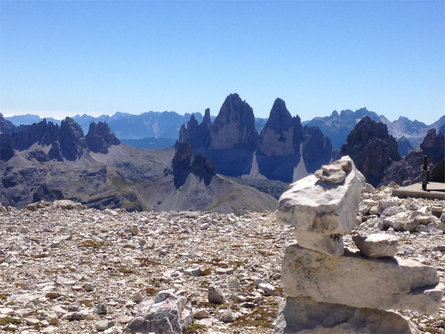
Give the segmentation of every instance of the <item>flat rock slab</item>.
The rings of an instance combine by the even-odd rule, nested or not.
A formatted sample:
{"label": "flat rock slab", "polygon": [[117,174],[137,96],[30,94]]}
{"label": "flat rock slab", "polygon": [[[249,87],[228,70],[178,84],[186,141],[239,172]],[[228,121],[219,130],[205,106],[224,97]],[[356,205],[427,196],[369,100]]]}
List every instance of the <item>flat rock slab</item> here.
{"label": "flat rock slab", "polygon": [[274,334],[292,334],[290,333],[307,334],[313,333],[322,334],[330,334],[334,333],[351,334],[357,333],[364,334],[388,333],[395,334],[420,334],[414,324],[404,318],[400,315],[393,312],[363,308],[356,308],[344,305],[324,303],[318,303],[310,298],[305,297],[297,298],[288,297],[280,306],[278,310],[275,330]]}
{"label": "flat rock slab", "polygon": [[277,219],[283,223],[295,226],[296,231],[302,231],[326,234],[331,235],[349,233],[356,225],[356,217],[358,213],[361,192],[364,184],[364,177],[356,168],[352,161],[349,157],[343,157],[342,160],[349,159],[352,167],[342,183],[334,184],[321,181],[320,179],[313,175],[308,176],[292,184],[290,189],[281,195],[279,202],[279,209],[277,212]]}
{"label": "flat rock slab", "polygon": [[400,187],[392,191],[392,195],[401,198],[413,197],[414,198],[441,199],[445,199],[445,183],[434,182],[430,182],[427,186],[427,190],[422,190],[422,183],[418,183],[404,187]]}
{"label": "flat rock slab", "polygon": [[339,256],[343,255],[344,251],[343,237],[340,235],[329,235],[317,233],[300,231],[294,231],[295,236],[299,245],[304,248],[318,251],[331,256]]}
{"label": "flat rock slab", "polygon": [[376,259],[364,257],[357,252],[355,253],[345,250],[345,255],[340,257],[327,256],[319,252],[303,248],[298,245],[291,245],[286,248],[283,264],[282,277],[285,295],[292,297],[310,297],[319,302],[342,304],[361,308],[392,309],[408,309],[430,314],[438,313],[444,288],[439,282],[436,269],[411,260],[404,260],[396,257]]}
{"label": "flat rock slab", "polygon": [[362,255],[369,257],[377,258],[386,257],[392,257],[396,255],[398,243],[398,239],[396,236],[380,233],[376,233],[368,236],[361,236],[357,235],[352,237],[352,239]]}

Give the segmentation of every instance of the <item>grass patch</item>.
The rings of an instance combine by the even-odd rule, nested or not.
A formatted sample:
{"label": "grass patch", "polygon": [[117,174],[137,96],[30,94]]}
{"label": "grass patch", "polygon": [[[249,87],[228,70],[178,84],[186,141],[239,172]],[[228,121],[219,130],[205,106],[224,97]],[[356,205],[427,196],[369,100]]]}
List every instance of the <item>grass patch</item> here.
{"label": "grass patch", "polygon": [[26,283],[18,282],[14,284],[16,286],[14,287],[21,288],[26,288],[28,285]]}
{"label": "grass patch", "polygon": [[150,287],[149,287],[145,289],[145,291],[149,296],[153,296],[157,294],[159,291],[160,290]]}
{"label": "grass patch", "polygon": [[206,281],[201,281],[200,283],[200,287],[204,288],[208,288],[210,285],[210,283]]}
{"label": "grass patch", "polygon": [[2,300],[6,300],[7,298],[8,297],[4,294],[0,294],[0,299]]}
{"label": "grass patch", "polygon": [[260,250],[258,252],[261,256],[266,257],[273,255],[272,253],[271,255],[271,253]]}
{"label": "grass patch", "polygon": [[200,276],[206,276],[211,274],[215,269],[213,267],[209,267],[201,271]]}
{"label": "grass patch", "polygon": [[91,307],[93,306],[93,302],[92,301],[87,299],[84,299],[79,301],[80,304],[85,306],[87,307]]}
{"label": "grass patch", "polygon": [[51,256],[47,253],[42,253],[38,254],[35,254],[30,256],[36,259],[45,258]]}
{"label": "grass patch", "polygon": [[96,249],[100,248],[105,246],[105,242],[101,241],[91,240],[92,239],[88,239],[81,242],[80,241],[80,246],[82,247],[86,247]]}
{"label": "grass patch", "polygon": [[198,308],[205,307],[209,307],[217,309],[225,309],[229,307],[229,305],[227,304],[216,304],[205,301],[200,301],[202,302],[198,302],[197,305]]}
{"label": "grass patch", "polygon": [[140,257],[135,259],[140,262],[140,266],[142,267],[146,267],[152,265],[160,265],[161,263],[150,259],[145,257]]}
{"label": "grass patch", "polygon": [[192,325],[188,327],[185,333],[196,333],[201,329],[207,328],[206,327],[206,326],[201,324],[195,323],[192,324]]}
{"label": "grass patch", "polygon": [[274,327],[273,323],[276,315],[278,304],[271,304],[269,309],[264,308],[266,307],[259,306],[254,312],[240,316],[241,317],[229,326],[248,327],[266,328],[273,329]]}
{"label": "grass patch", "polygon": [[206,210],[212,210],[217,208],[222,204],[224,203],[221,201],[219,202],[218,202],[213,205],[209,208]]}
{"label": "grass patch", "polygon": [[134,271],[128,268],[122,266],[118,266],[117,268],[116,266],[116,270],[124,274],[130,274],[134,273]]}
{"label": "grass patch", "polygon": [[117,176],[112,178],[112,183],[115,188],[119,190],[121,190],[127,187],[127,185],[123,180],[123,179]]}
{"label": "grass patch", "polygon": [[21,324],[21,320],[17,318],[7,317],[3,318],[0,318],[0,325],[7,325],[12,324],[16,325]]}
{"label": "grass patch", "polygon": [[5,305],[6,306],[12,306],[17,305],[17,303],[13,301],[8,301],[10,302],[6,302]]}
{"label": "grass patch", "polygon": [[55,299],[63,295],[59,294],[61,293],[55,292],[49,292],[47,293],[46,293],[45,297],[51,299]]}

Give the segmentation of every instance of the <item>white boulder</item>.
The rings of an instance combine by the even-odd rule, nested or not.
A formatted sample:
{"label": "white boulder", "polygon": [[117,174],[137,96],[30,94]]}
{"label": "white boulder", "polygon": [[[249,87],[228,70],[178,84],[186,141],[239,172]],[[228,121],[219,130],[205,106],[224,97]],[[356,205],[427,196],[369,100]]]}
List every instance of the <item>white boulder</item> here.
{"label": "white boulder", "polygon": [[377,259],[364,257],[359,254],[345,250],[345,255],[340,257],[327,256],[322,253],[302,248],[298,245],[291,245],[286,248],[283,264],[282,276],[284,291],[287,296],[294,297],[308,296],[319,302],[340,304],[358,307],[363,307],[381,309],[408,309],[430,314],[436,313],[439,309],[443,292],[443,286],[438,284],[439,280],[436,269],[411,260],[404,260],[396,257]]}
{"label": "white boulder", "polygon": [[319,303],[307,297],[294,298],[288,297],[279,307],[277,315],[275,330],[275,334],[287,334],[296,333],[307,334],[311,333],[324,334],[340,333],[345,334],[373,334],[377,333],[406,334],[420,334],[415,325],[400,315],[393,312],[363,308],[356,308],[339,304]]}
{"label": "white boulder", "polygon": [[282,222],[290,225],[295,226],[296,231],[301,231],[328,234],[342,234],[351,232],[356,225],[356,218],[358,211],[361,191],[364,184],[364,177],[356,168],[354,164],[350,158],[346,156],[341,159],[344,163],[350,163],[351,169],[342,183],[336,184],[324,182],[313,175],[308,176],[295,182],[288,191],[282,194],[279,200],[279,209],[277,212],[277,219]]}
{"label": "white boulder", "polygon": [[383,257],[392,257],[396,255],[398,243],[398,239],[396,236],[387,234],[380,233],[376,233],[368,236],[362,236],[356,235],[352,237],[355,244],[360,251],[361,254],[368,257],[378,258]]}

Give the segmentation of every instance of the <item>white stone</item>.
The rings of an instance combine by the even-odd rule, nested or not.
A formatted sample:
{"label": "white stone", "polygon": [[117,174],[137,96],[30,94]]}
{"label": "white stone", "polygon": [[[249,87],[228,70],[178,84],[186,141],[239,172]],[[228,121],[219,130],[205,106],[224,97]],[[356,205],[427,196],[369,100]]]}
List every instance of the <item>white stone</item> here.
{"label": "white stone", "polygon": [[101,331],[105,331],[105,330],[114,326],[114,321],[106,320],[103,320],[96,322],[95,326],[96,330]]}
{"label": "white stone", "polygon": [[391,257],[396,255],[398,242],[398,238],[396,236],[380,233],[372,234],[368,236],[361,236],[357,235],[352,237],[353,240],[357,247],[360,251],[360,253],[368,257],[378,258],[383,257]]}
{"label": "white stone", "polygon": [[328,234],[342,234],[351,232],[356,225],[356,218],[358,211],[360,195],[364,182],[364,176],[356,169],[351,159],[352,169],[347,175],[343,183],[335,185],[323,182],[318,179],[313,175],[308,176],[292,184],[290,189],[281,195],[279,202],[279,209],[277,212],[277,219],[284,223],[294,226],[297,231],[301,231]]}
{"label": "white stone", "polygon": [[375,189],[371,184],[367,183],[365,183],[363,187],[363,193],[372,193],[376,190]]}
{"label": "white stone", "polygon": [[411,260],[404,260],[396,257],[392,258],[372,259],[364,257],[357,253],[346,251],[344,256],[338,257],[327,256],[319,252],[308,250],[296,245],[287,246],[284,258],[282,275],[284,291],[287,296],[294,297],[308,296],[319,302],[342,304],[357,307],[364,307],[382,309],[409,309],[431,314],[436,313],[439,308],[443,291],[442,286],[438,285],[439,280],[436,269]]}
{"label": "white stone", "polygon": [[374,334],[378,333],[405,334],[420,334],[415,325],[396,313],[379,310],[356,308],[344,305],[324,303],[318,303],[307,297],[294,298],[288,297],[285,301],[280,304],[277,314],[275,329],[274,334],[292,334],[296,333],[307,334],[311,333],[324,334],[344,333],[351,334]]}
{"label": "white stone", "polygon": [[208,311],[204,309],[199,309],[195,311],[193,316],[195,320],[196,319],[202,319],[210,317],[210,315]]}
{"label": "white stone", "polygon": [[149,333],[147,332],[166,333],[180,333],[184,331],[192,324],[193,320],[192,308],[191,303],[188,303],[186,297],[176,295],[165,290],[157,294],[154,304],[150,302],[145,303],[145,301],[141,303],[138,314],[127,326],[127,331],[131,331]]}
{"label": "white stone", "polygon": [[405,207],[404,209],[402,206],[391,206],[383,210],[382,214],[386,216],[393,216],[399,213],[401,213],[405,211]]}
{"label": "white stone", "polygon": [[430,215],[419,215],[415,217],[415,220],[420,224],[428,224],[435,221],[434,218],[434,216]]}
{"label": "white stone", "polygon": [[258,284],[258,288],[262,290],[266,294],[268,295],[276,293],[275,292],[275,288],[274,286],[270,284],[265,282],[260,282],[262,283]]}
{"label": "white stone", "polygon": [[189,268],[184,270],[184,274],[190,276],[200,276],[202,272],[200,268],[198,267],[194,268]]}
{"label": "white stone", "polygon": [[225,323],[230,323],[236,321],[239,317],[238,313],[234,312],[230,309],[225,309],[227,310],[223,310],[219,317],[220,320]]}
{"label": "white stone", "polygon": [[301,247],[310,249],[318,251],[328,255],[335,256],[339,256],[343,255],[344,251],[343,239],[341,235],[330,235],[310,232],[298,231],[293,231],[298,243]]}

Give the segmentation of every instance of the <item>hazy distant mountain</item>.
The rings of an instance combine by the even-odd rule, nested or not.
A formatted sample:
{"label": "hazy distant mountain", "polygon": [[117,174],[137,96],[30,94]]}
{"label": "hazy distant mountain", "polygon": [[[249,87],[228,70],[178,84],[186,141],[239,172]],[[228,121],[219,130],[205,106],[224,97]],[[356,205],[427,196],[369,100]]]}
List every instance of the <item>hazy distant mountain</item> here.
{"label": "hazy distant mountain", "polygon": [[172,147],[176,144],[176,139],[172,138],[164,138],[146,137],[148,138],[132,139],[120,139],[123,143],[136,148],[145,148],[149,149],[156,148],[165,148]]}
{"label": "hazy distant mountain", "polygon": [[[179,130],[181,126],[189,121],[192,114],[181,115],[175,112],[157,112],[151,111],[137,115],[118,112],[111,116],[103,115],[96,117],[84,114],[74,116],[72,119],[79,124],[84,132],[88,132],[89,127],[92,122],[106,122],[117,137],[122,140],[130,139],[136,141],[128,141],[129,145],[134,145],[141,148],[164,147],[169,139],[173,144],[178,138]],[[16,125],[30,125],[44,120],[37,115],[26,114],[17,116],[8,117],[4,118]],[[255,126],[258,132],[263,127],[267,120],[263,118],[255,118]],[[202,113],[193,113],[196,120],[201,122],[203,118]],[[50,118],[46,118],[46,120],[60,125],[61,121]],[[210,115],[212,121],[216,118]],[[159,140],[152,140],[147,138],[154,138]],[[160,146],[152,146],[158,144]]]}
{"label": "hazy distant mountain", "polygon": [[[22,115],[18,115],[5,118],[17,126],[22,125],[30,125],[34,123],[37,123],[43,120],[40,116],[31,114],[26,114]],[[45,118],[48,122],[50,121],[56,124],[60,125],[61,121],[50,117]],[[88,127],[85,129],[88,130]]]}
{"label": "hazy distant mountain", "polygon": [[381,122],[387,126],[389,134],[397,139],[404,137],[409,140],[413,148],[419,145],[429,129],[434,128],[437,130],[445,121],[445,116],[443,116],[437,121],[430,126],[418,121],[414,121],[402,116],[395,121],[391,122],[385,116],[376,114],[375,112],[369,111],[365,108],[354,111],[348,110],[344,110],[339,113],[334,110],[330,116],[322,117],[317,117],[307,122],[303,122],[303,124],[319,127],[326,136],[329,137],[334,147],[339,149],[345,142],[347,137],[350,132],[360,120],[366,116],[376,122]]}
{"label": "hazy distant mountain", "polygon": [[372,121],[387,123],[387,118],[383,119],[375,113],[364,108],[355,111],[347,110],[343,110],[339,113],[334,110],[330,116],[322,117],[317,117],[307,122],[304,122],[305,125],[312,126],[317,126],[323,133],[326,136],[331,140],[332,145],[336,148],[340,148],[346,141],[347,136],[359,121],[367,115]]}

